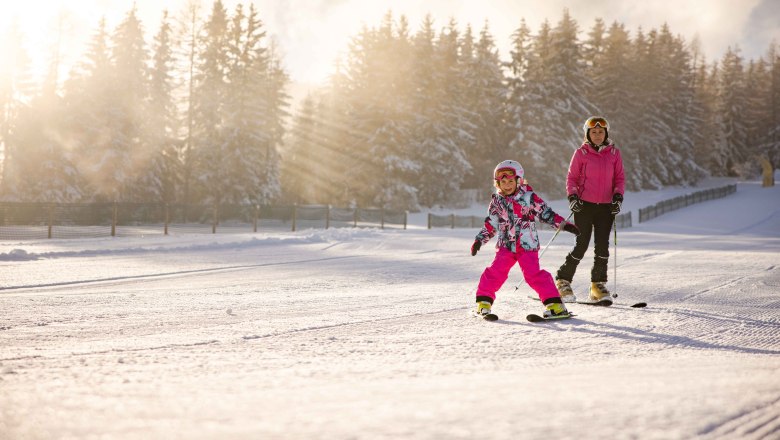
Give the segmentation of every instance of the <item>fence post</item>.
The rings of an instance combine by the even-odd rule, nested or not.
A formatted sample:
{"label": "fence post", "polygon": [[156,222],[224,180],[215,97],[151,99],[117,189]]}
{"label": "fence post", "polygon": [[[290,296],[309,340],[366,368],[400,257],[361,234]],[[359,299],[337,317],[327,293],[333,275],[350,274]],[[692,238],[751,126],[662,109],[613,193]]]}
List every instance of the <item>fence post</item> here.
{"label": "fence post", "polygon": [[254,205],[253,225],[253,232],[256,233],[257,231],[259,212],[259,205]]}
{"label": "fence post", "polygon": [[353,217],[353,227],[357,227],[358,216],[358,212],[359,208],[357,207],[354,208]]}
{"label": "fence post", "polygon": [[385,208],[381,208],[380,215],[380,229],[384,229],[385,212]]}
{"label": "fence post", "polygon": [[297,204],[293,205],[291,228],[291,231],[294,232],[296,231],[297,211]]}
{"label": "fence post", "polygon": [[213,209],[212,233],[213,234],[217,233],[216,232],[217,225],[218,219],[218,205],[219,204],[215,203]]}
{"label": "fence post", "polygon": [[170,213],[169,204],[165,203],[164,208],[164,235],[168,236],[169,232]]}
{"label": "fence post", "polygon": [[117,203],[116,200],[113,204],[112,222],[111,227],[111,236],[114,237],[116,236],[117,212]]}
{"label": "fence post", "polygon": [[427,220],[428,228],[429,229],[431,229],[431,223],[432,219],[431,218],[432,215],[429,211],[427,218],[428,216],[428,222]]}
{"label": "fence post", "polygon": [[407,228],[408,216],[408,211],[404,211],[404,230],[408,229]]}
{"label": "fence post", "polygon": [[454,213],[450,215],[451,225],[451,229],[454,229],[455,227],[455,215]]}
{"label": "fence post", "polygon": [[326,230],[329,229],[330,221],[330,217],[331,205],[326,205],[326,224],[325,228]]}
{"label": "fence post", "polygon": [[54,213],[54,205],[50,205],[49,207],[48,214],[48,238],[51,239],[53,234],[52,233],[53,229]]}

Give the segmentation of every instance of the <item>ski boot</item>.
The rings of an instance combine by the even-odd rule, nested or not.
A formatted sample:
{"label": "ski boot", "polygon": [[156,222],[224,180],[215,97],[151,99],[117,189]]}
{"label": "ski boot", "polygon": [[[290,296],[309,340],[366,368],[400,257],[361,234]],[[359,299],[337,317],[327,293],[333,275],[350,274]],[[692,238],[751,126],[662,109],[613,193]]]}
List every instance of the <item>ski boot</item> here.
{"label": "ski boot", "polygon": [[486,301],[480,301],[478,302],[477,303],[477,307],[475,313],[476,315],[481,316],[483,317],[492,313],[491,310],[491,303]]}
{"label": "ski boot", "polygon": [[572,288],[570,281],[563,279],[556,279],[556,286],[563,302],[573,303],[576,302],[576,297]]}
{"label": "ski boot", "polygon": [[546,309],[543,314],[544,319],[555,318],[567,318],[571,315],[563,303],[551,303],[546,305]]}
{"label": "ski boot", "polygon": [[606,286],[606,282],[592,282],[591,284],[589,296],[590,300],[593,301],[612,300],[612,295],[608,290]]}

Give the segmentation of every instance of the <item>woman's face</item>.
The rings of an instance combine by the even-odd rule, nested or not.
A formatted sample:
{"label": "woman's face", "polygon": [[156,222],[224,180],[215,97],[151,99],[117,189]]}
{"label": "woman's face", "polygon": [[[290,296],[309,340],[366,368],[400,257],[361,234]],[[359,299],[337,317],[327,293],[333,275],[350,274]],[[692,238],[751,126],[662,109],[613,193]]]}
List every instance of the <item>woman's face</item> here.
{"label": "woman's face", "polygon": [[604,128],[598,126],[590,129],[590,138],[594,145],[601,145],[605,141],[606,133]]}

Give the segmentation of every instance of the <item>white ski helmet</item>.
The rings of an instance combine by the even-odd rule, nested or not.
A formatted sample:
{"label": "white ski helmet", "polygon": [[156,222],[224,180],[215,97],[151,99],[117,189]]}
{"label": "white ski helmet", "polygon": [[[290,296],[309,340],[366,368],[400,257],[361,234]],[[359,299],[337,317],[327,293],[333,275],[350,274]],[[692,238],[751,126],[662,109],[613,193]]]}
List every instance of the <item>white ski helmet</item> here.
{"label": "white ski helmet", "polygon": [[493,179],[495,180],[499,171],[509,169],[514,170],[515,174],[520,182],[524,176],[524,171],[520,163],[516,161],[512,160],[504,160],[497,165],[494,170],[493,175]]}
{"label": "white ski helmet", "polygon": [[583,128],[585,135],[586,140],[590,143],[593,144],[593,143],[590,137],[590,129],[597,127],[602,127],[605,132],[605,143],[608,142],[609,136],[609,124],[607,120],[603,117],[599,116],[592,116],[585,121]]}
{"label": "white ski helmet", "polygon": [[594,128],[600,126],[606,130],[609,130],[609,124],[605,117],[597,116],[592,116],[587,119],[584,124],[583,127],[584,132],[587,133],[590,128]]}

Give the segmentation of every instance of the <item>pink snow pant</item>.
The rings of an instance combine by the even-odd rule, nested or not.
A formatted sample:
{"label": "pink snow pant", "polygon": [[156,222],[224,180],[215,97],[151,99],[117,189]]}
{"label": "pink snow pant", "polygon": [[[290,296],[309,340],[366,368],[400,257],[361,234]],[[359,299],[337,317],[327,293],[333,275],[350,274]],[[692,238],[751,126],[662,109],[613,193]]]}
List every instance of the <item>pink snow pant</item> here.
{"label": "pink snow pant", "polygon": [[517,262],[520,267],[526,282],[538,295],[542,303],[551,298],[560,297],[550,273],[540,268],[538,256],[538,251],[528,251],[521,249],[516,253],[502,247],[497,251],[492,264],[485,269],[480,279],[476,295],[489,297],[495,300],[495,294],[504,284],[513,265]]}

